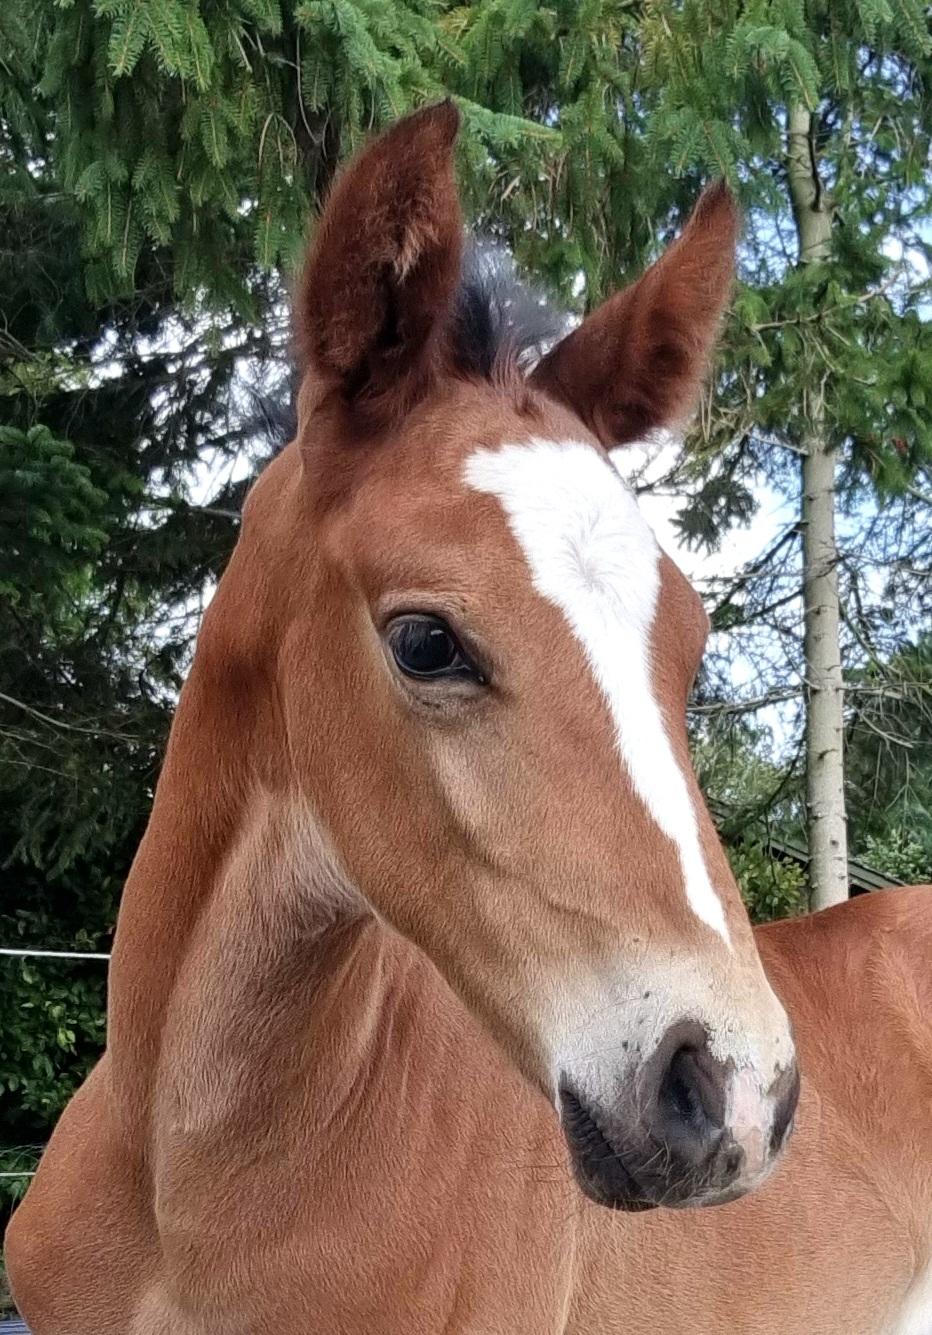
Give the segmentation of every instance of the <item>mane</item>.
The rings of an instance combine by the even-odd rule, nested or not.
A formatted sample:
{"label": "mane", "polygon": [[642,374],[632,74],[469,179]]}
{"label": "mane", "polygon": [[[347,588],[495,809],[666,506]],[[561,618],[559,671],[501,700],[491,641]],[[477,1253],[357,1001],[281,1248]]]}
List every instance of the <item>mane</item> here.
{"label": "mane", "polygon": [[[515,376],[523,378],[546,351],[568,331],[569,316],[556,310],[541,291],[520,278],[508,249],[496,243],[472,237],[466,244],[451,320],[451,347],[454,371],[464,376],[496,382]],[[297,434],[295,399],[297,380],[292,376],[288,397],[254,396],[254,410],[249,419],[249,427],[268,442],[270,456],[278,453]]]}

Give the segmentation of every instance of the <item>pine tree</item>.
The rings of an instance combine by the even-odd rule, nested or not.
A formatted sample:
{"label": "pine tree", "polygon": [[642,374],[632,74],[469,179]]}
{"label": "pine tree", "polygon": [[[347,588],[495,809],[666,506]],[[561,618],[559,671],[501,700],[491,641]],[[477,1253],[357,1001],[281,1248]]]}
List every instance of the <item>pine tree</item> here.
{"label": "pine tree", "polygon": [[[835,514],[840,504],[856,502],[867,484],[889,501],[910,495],[932,461],[932,433],[926,408],[932,381],[932,338],[920,304],[929,287],[896,256],[929,254],[919,226],[929,215],[928,166],[932,125],[932,43],[927,16],[914,0],[828,3],[774,0],[741,5],[692,0],[676,7],[659,1],[647,7],[642,37],[653,90],[651,134],[656,154],[684,170],[699,164],[730,177],[745,199],[753,240],[745,272],[753,285],[744,293],[727,352],[729,370],[716,415],[705,423],[705,444],[743,454],[745,467],[762,449],[787,448],[801,459],[802,576],[805,631],[808,825],[814,906],[823,906],[847,895],[843,743],[843,680]],[[788,257],[775,255],[792,222],[794,240]]]}

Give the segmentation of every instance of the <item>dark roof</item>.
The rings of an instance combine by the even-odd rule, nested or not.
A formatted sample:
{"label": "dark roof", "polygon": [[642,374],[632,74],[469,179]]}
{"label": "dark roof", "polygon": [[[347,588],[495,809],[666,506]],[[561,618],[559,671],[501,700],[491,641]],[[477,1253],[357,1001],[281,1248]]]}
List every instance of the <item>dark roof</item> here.
{"label": "dark roof", "polygon": [[[856,894],[905,884],[902,880],[878,871],[855,859],[848,858],[848,879],[852,894]],[[791,839],[779,839],[771,836],[766,842],[769,852],[774,856],[786,858],[799,864],[804,870],[808,870],[810,858],[808,851],[804,845]]]}
{"label": "dark roof", "polygon": [[[735,830],[735,812],[723,803],[708,799],[708,806],[724,841],[729,844],[742,844],[746,838],[758,839],[772,856],[794,862],[807,873],[810,860],[808,849],[801,841],[771,834],[760,819],[752,819],[748,830]],[[852,895],[906,884],[902,880],[877,870],[853,858],[848,858],[848,880]]]}

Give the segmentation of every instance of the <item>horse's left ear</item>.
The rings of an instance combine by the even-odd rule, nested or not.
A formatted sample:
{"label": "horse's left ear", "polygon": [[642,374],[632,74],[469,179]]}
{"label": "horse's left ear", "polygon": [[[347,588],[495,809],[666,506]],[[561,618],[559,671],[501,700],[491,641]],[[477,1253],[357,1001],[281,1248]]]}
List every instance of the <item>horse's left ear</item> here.
{"label": "horse's left ear", "polygon": [[611,297],[550,352],[537,366],[530,381],[545,393],[570,407],[608,448],[641,438],[653,429],[678,425],[693,412],[732,283],[739,218],[735,200],[723,182],[705,190],[680,237],[638,281]]}
{"label": "horse's left ear", "polygon": [[299,357],[326,391],[336,393],[346,406],[377,424],[399,417],[419,395],[436,363],[460,271],[463,225],[454,175],[454,147],[460,116],[451,100],[424,108],[398,122],[355,157],[338,177],[325,205],[295,298],[295,325]]}

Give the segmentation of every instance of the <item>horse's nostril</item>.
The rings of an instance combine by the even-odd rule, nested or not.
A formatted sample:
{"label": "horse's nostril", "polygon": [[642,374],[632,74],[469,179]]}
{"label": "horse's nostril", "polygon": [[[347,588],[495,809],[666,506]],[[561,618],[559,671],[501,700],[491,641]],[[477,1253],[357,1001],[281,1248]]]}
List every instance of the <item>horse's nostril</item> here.
{"label": "horse's nostril", "polygon": [[662,1083],[660,1094],[661,1101],[686,1123],[699,1130],[705,1125],[706,1117],[697,1090],[691,1078],[690,1066],[690,1054],[685,1050],[680,1050],[674,1057]]}
{"label": "horse's nostril", "polygon": [[721,1130],[723,1097],[717,1064],[708,1059],[704,1050],[689,1046],[682,1046],[675,1051],[661,1080],[658,1095],[658,1106],[667,1130],[677,1142],[691,1141],[695,1150],[708,1149]]}

